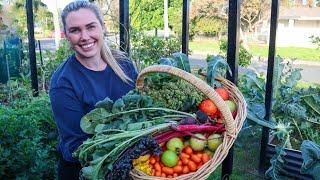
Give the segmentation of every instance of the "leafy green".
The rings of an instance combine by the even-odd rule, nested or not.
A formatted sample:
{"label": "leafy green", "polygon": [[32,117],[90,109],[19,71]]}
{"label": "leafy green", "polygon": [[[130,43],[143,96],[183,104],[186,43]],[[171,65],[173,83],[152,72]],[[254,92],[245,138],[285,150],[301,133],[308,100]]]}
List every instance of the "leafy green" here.
{"label": "leafy green", "polygon": [[265,175],[273,180],[284,180],[289,179],[286,175],[285,173],[284,166],[286,162],[284,158],[284,157],[286,154],[284,148],[283,148],[280,146],[276,146],[276,155],[270,160],[271,164],[270,168],[266,171]]}
{"label": "leafy green", "polygon": [[[207,63],[208,63],[206,79],[208,84],[214,87],[220,87],[221,85],[221,83],[215,79],[218,77],[226,77],[226,73],[229,72],[230,76],[232,74],[231,70],[227,62],[222,56],[218,55],[216,56],[209,56],[207,59]],[[201,69],[200,72],[201,74]]]}
{"label": "leafy green", "polygon": [[315,180],[320,180],[319,171],[320,173],[320,146],[312,141],[306,140],[304,141],[303,141],[301,146],[300,149],[302,154],[303,162],[302,166],[300,171],[301,171],[302,174],[308,174],[312,176]]}

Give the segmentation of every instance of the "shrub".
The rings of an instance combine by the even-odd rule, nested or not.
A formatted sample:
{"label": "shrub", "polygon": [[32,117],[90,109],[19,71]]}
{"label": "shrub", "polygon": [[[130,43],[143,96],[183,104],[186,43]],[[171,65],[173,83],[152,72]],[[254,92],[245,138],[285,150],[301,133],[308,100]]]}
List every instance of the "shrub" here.
{"label": "shrub", "polygon": [[[246,67],[251,64],[251,58],[254,56],[248,51],[241,45],[240,44],[239,55],[239,65],[243,67]],[[228,53],[227,52],[227,41],[225,40],[221,40],[220,43],[220,51],[224,54]]]}
{"label": "shrub", "polygon": [[0,104],[0,179],[52,179],[56,177],[57,154],[55,149],[57,142],[57,130],[52,116],[48,94],[40,94],[40,96],[35,98],[29,99],[14,100],[7,105]]}

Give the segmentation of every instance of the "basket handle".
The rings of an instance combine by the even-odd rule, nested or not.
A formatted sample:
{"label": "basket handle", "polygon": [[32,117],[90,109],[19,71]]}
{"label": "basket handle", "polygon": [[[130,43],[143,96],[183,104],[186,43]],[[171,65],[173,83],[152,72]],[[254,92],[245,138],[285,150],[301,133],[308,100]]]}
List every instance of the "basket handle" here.
{"label": "basket handle", "polygon": [[178,68],[172,66],[164,65],[152,65],[142,70],[139,74],[136,81],[136,86],[138,89],[142,89],[144,85],[144,78],[147,74],[157,72],[161,72],[166,73],[177,76],[178,77],[185,80],[196,87],[199,90],[204,94],[211,100],[212,100],[220,111],[223,117],[224,117],[226,129],[226,133],[228,136],[235,137],[236,135],[236,123],[232,115],[230,110],[227,106],[223,99],[219,96],[214,89],[205,82],[192,74]]}

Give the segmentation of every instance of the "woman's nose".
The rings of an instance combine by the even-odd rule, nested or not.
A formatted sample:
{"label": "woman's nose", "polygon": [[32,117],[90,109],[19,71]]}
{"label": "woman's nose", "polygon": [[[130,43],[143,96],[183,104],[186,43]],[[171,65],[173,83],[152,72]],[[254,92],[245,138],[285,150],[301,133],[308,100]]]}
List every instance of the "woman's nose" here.
{"label": "woman's nose", "polygon": [[90,36],[89,35],[87,31],[85,30],[81,32],[81,40],[85,40],[89,39]]}

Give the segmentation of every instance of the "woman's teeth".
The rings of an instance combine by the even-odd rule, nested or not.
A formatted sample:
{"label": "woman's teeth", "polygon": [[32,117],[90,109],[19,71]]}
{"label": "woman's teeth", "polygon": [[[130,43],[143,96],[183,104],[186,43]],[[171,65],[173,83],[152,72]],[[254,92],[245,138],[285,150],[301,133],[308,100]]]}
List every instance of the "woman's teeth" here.
{"label": "woman's teeth", "polygon": [[93,43],[89,43],[91,44],[83,45],[81,46],[84,48],[89,48],[93,46],[95,44]]}

